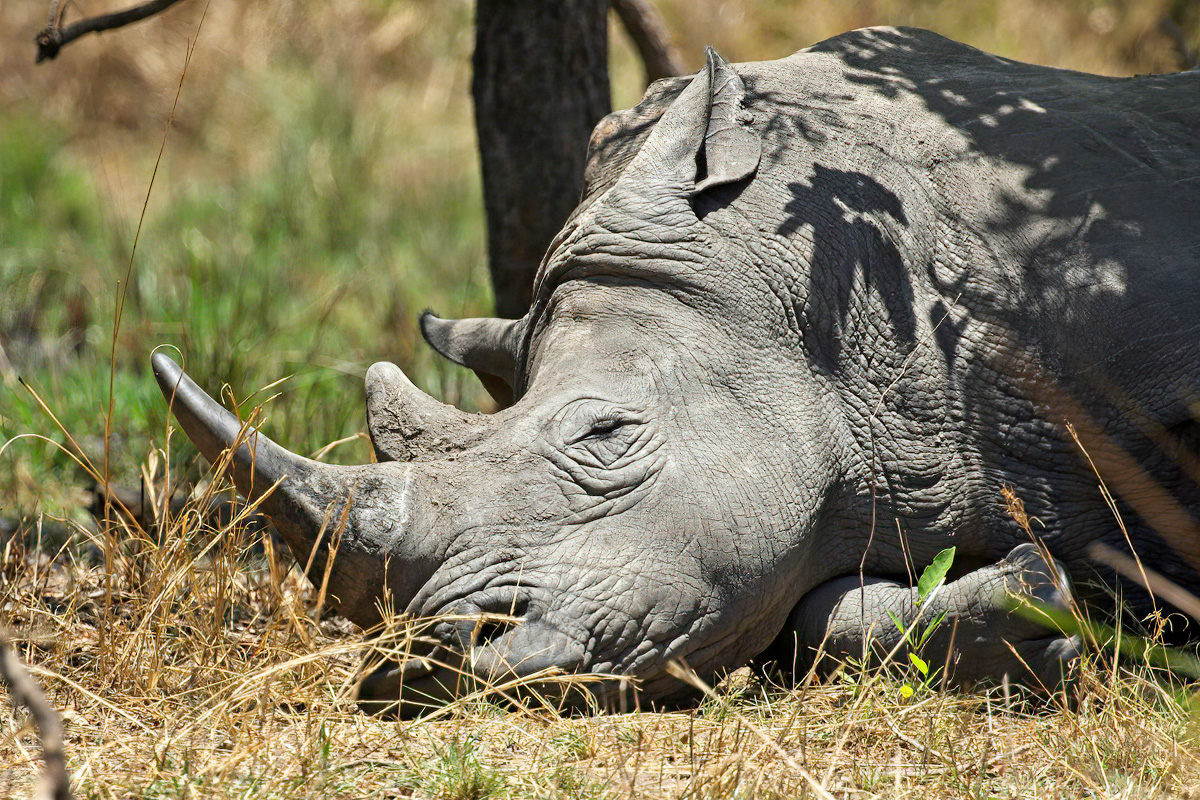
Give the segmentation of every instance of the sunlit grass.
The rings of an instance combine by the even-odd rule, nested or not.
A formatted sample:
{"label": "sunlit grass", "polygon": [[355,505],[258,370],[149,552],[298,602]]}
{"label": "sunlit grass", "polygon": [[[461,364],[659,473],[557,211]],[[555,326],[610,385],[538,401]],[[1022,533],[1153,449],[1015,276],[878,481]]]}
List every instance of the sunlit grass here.
{"label": "sunlit grass", "polygon": [[[230,96],[251,91],[243,82],[254,79],[256,118],[238,143],[189,131],[173,132],[147,214],[128,288],[122,285],[135,225],[112,206],[113,175],[91,172],[67,155],[68,130],[31,117],[0,117],[0,278],[7,295],[0,317],[2,400],[0,404],[0,442],[31,430],[60,443],[64,440],[17,378],[54,403],[56,415],[94,457],[101,452],[111,369],[116,395],[109,462],[116,483],[136,481],[136,458],[164,427],[165,409],[148,368],[149,353],[159,345],[178,347],[186,368],[217,392],[227,382],[239,400],[284,376],[266,429],[305,454],[363,430],[362,375],[373,360],[396,360],[418,383],[469,408],[486,400],[467,373],[435,360],[418,340],[416,318],[428,306],[450,315],[486,313],[490,304],[483,259],[482,209],[474,160],[456,155],[472,143],[461,119],[453,136],[421,129],[408,113],[434,100],[402,85],[365,105],[350,63],[313,75],[293,52],[268,69],[228,76]],[[48,442],[22,441],[11,444],[0,461],[0,518],[34,513],[77,514],[86,480]],[[128,289],[113,362],[109,363],[115,298]],[[335,459],[366,461],[366,443],[357,438],[333,453]],[[215,170],[197,169],[192,158],[215,143],[224,148],[210,154]],[[149,162],[133,171],[148,180]],[[193,90],[202,96],[216,90],[205,84]],[[207,80],[200,67],[190,80]]]}
{"label": "sunlit grass", "polygon": [[[74,560],[69,550],[49,559],[14,539],[0,556],[0,618],[16,631],[20,652],[66,722],[66,753],[79,797],[278,798],[290,797],[555,798],[1032,797],[1175,797],[1200,781],[1194,694],[1159,672],[1134,662],[1116,664],[1101,652],[1086,657],[1074,693],[1042,703],[1027,702],[1014,692],[907,692],[903,675],[845,669],[826,683],[801,677],[797,685],[772,685],[740,670],[692,710],[565,717],[538,703],[505,704],[474,696],[425,719],[392,722],[364,716],[351,694],[364,645],[362,632],[319,610],[316,593],[285,558],[248,547],[254,542],[239,525],[215,526],[204,520],[198,503],[151,532],[115,521],[89,538],[112,556],[110,573]],[[23,797],[38,776],[37,739],[17,715],[0,732],[0,792]],[[397,643],[424,630],[418,624],[393,631]],[[162,474],[150,487],[161,491]]]}
{"label": "sunlit grass", "polygon": [[[362,648],[362,632],[316,610],[313,593],[286,560],[248,551],[245,531],[211,524],[196,511],[202,496],[225,485],[201,483],[192,509],[155,532],[91,520],[85,509],[93,479],[61,450],[66,438],[17,378],[40,394],[87,456],[100,461],[111,377],[115,397],[111,467],[115,483],[161,492],[167,469],[187,487],[204,476],[190,446],[177,434],[167,447],[165,406],[147,366],[150,351],[161,344],[179,348],[186,368],[215,395],[226,382],[239,402],[259,403],[258,389],[290,375],[268,408],[267,432],[304,454],[363,429],[361,374],[374,359],[393,359],[434,394],[470,408],[487,402],[469,376],[436,360],[417,339],[415,318],[426,305],[450,315],[488,313],[482,218],[469,103],[470,3],[363,0],[321,4],[214,2],[197,50],[143,230],[113,361],[113,312],[157,147],[202,2],[119,34],[79,41],[58,61],[33,70],[31,45],[0,48],[0,444],[0,521],[23,519],[22,536],[0,539],[0,622],[17,630],[23,655],[67,722],[69,764],[81,797],[792,798],[824,791],[839,797],[1179,796],[1197,785],[1195,702],[1190,692],[1143,666],[1089,659],[1074,702],[1031,707],[1006,694],[906,693],[901,678],[844,672],[830,682],[772,688],[741,672],[693,711],[565,718],[539,707],[519,710],[474,697],[431,720],[392,724],[364,717],[349,698]],[[776,57],[848,28],[878,23],[923,25],[1014,58],[1115,74],[1171,70],[1176,56],[1155,26],[1170,4],[1027,0],[1018,3],[659,0],[693,67],[709,42],[734,61]],[[25,797],[37,771],[37,747],[21,715],[0,714],[0,796]],[[612,48],[616,105],[635,103],[642,89],[636,59],[619,33]],[[11,42],[28,42],[45,17],[43,3],[7,3],[0,12]],[[361,437],[331,451],[332,460],[365,461]]]}

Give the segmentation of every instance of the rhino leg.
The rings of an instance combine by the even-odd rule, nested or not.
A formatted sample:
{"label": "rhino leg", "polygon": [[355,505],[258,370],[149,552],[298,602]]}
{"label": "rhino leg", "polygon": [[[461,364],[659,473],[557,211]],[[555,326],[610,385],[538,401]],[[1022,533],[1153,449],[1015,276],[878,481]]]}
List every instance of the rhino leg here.
{"label": "rhino leg", "polygon": [[1053,559],[1048,562],[1033,544],[1023,544],[1013,549],[1004,560],[972,572],[942,586],[919,617],[916,587],[868,576],[837,579],[821,585],[805,596],[794,610],[771,655],[778,660],[786,640],[798,666],[810,665],[819,652],[824,654],[817,670],[826,673],[849,657],[876,665],[894,651],[890,663],[909,664],[908,646],[893,617],[915,630],[946,613],[919,651],[931,670],[946,667],[948,684],[962,687],[1008,679],[1040,692],[1053,692],[1063,685],[1081,648],[1079,637],[1067,637],[1047,623],[1015,610],[1023,597],[1069,613],[1069,586],[1065,572]]}

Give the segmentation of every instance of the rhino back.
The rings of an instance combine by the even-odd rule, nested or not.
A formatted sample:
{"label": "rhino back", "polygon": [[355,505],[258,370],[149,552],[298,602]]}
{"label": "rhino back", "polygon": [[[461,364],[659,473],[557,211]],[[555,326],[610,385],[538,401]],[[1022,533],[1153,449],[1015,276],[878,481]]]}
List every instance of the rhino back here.
{"label": "rhino back", "polygon": [[[1135,538],[1165,552],[1195,549],[1200,533],[1192,519],[1200,498],[1186,472],[1200,436],[1191,414],[1200,370],[1200,139],[1200,73],[1113,79],[1013,62],[921,30],[888,28],[846,33],[779,61],[735,65],[746,87],[745,107],[763,142],[763,158],[754,179],[697,197],[695,207],[707,225],[748,250],[750,264],[717,264],[740,318],[755,322],[747,337],[768,339],[823,376],[845,407],[849,484],[858,484],[862,507],[843,512],[846,519],[896,517],[912,534],[918,553],[955,543],[970,557],[1000,557],[1026,536],[1008,515],[999,487],[1009,484],[1043,524],[1056,551],[1072,563],[1082,561],[1089,541],[1122,536],[1096,489],[1096,478],[1062,423],[1070,420],[1117,493]],[[592,138],[586,205],[614,185],[687,78],[654,86],[637,108],[609,116]],[[1177,578],[1196,587],[1199,552],[1181,559]],[[886,543],[873,540],[881,566],[895,560]]]}
{"label": "rhino back", "polygon": [[[844,304],[893,319],[873,346],[865,335],[853,344],[857,352],[892,348],[901,364],[881,381],[908,402],[881,406],[900,433],[893,465],[898,496],[921,497],[923,490],[903,475],[952,468],[947,459],[925,458],[938,418],[965,431],[959,490],[972,497],[970,508],[992,508],[990,542],[1000,551],[1013,541],[997,533],[1007,522],[998,487],[1012,484],[1044,523],[1068,559],[1080,558],[1089,541],[1121,537],[1109,509],[1099,500],[1091,465],[1079,457],[1082,445],[1108,481],[1140,547],[1161,552],[1179,580],[1197,586],[1196,449],[1200,439],[1191,409],[1200,385],[1200,110],[1200,72],[1133,78],[1109,78],[1022,64],[986,54],[925,31],[886,29],[851,32],[774,64],[752,65],[748,85],[756,95],[773,170],[792,189],[781,230],[814,237],[813,255],[803,269],[837,257],[819,251],[846,245],[864,226],[875,239],[874,307],[849,292]],[[945,404],[917,425],[923,395]],[[845,325],[828,331],[849,350]],[[1063,428],[1064,419],[1077,428],[1079,444]]]}

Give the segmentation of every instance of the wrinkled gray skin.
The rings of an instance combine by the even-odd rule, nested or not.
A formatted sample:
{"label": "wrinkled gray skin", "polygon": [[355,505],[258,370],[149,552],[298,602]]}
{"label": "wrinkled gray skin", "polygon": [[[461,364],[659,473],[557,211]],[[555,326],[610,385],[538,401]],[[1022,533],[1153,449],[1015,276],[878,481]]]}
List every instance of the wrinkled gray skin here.
{"label": "wrinkled gray skin", "polygon": [[[964,683],[1004,676],[1053,689],[1075,643],[1007,611],[1014,592],[1066,607],[1070,574],[1080,601],[1092,576],[1086,548],[1098,540],[1129,550],[1063,420],[1070,420],[1115,496],[1136,549],[1147,564],[1193,590],[1200,589],[1195,458],[1200,430],[1191,414],[1200,366],[1200,72],[1118,80],[1010,62],[920,30],[874,29],[847,33],[779,61],[730,66],[714,55],[697,77],[657,83],[637,108],[607,117],[593,135],[586,196],[544,258],[531,311],[521,321],[422,319],[425,336],[445,356],[475,369],[507,407],[491,416],[468,415],[421,394],[392,364],[376,364],[367,374],[368,424],[381,464],[339,468],[306,461],[253,433],[234,455],[236,482],[251,497],[282,481],[264,504],[302,564],[319,538],[314,576],[322,575],[329,529],[339,541],[328,590],[343,614],[365,627],[379,621],[381,604],[416,616],[464,614],[468,620],[440,624],[430,656],[488,681],[547,669],[635,677],[641,702],[671,703],[692,691],[665,672],[669,659],[681,659],[709,681],[759,656],[806,664],[817,644],[836,655],[888,652],[899,639],[887,612],[916,618],[914,577],[943,547],[957,547],[954,573],[927,611],[950,615],[926,656]],[[237,437],[239,426],[162,355],[154,366],[184,430],[212,460]],[[362,684],[364,702],[443,700],[464,688],[450,669],[419,659],[379,667]],[[1005,508],[1001,486],[1012,486],[1053,558],[1043,558]],[[616,682],[595,688],[603,705],[631,699]],[[480,613],[512,614],[514,625],[476,623]],[[1148,597],[1129,591],[1135,609],[1150,610]]]}

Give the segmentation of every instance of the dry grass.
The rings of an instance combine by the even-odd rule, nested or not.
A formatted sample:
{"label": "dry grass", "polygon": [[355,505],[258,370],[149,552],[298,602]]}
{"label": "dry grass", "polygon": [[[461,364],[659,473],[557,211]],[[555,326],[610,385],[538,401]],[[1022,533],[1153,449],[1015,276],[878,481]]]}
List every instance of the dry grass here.
{"label": "dry grass", "polygon": [[[78,796],[101,798],[421,797],[466,800],[494,797],[608,798],[971,797],[1185,797],[1200,780],[1193,695],[1143,667],[1093,657],[1085,665],[1074,698],[1033,705],[1005,692],[962,694],[923,689],[906,698],[899,677],[846,670],[826,683],[809,680],[796,687],[768,686],[741,670],[692,711],[565,717],[536,704],[517,707],[473,695],[424,720],[387,722],[362,715],[350,695],[364,645],[361,631],[320,609],[319,597],[291,560],[252,540],[241,520],[212,528],[200,512],[207,500],[200,498],[151,533],[118,519],[76,537],[101,557],[91,566],[71,555],[85,545],[48,556],[33,541],[9,540],[0,561],[0,623],[18,631],[21,653],[65,719],[68,761]],[[0,724],[0,793],[18,797],[32,792],[39,768],[37,740],[24,716],[6,711]],[[164,484],[161,456],[152,455],[144,468],[152,501]],[[421,633],[418,626],[400,624],[392,633],[398,639]]]}
{"label": "dry grass", "polygon": [[[11,538],[0,555],[0,625],[18,631],[22,654],[67,725],[66,750],[77,796],[98,798],[407,797],[477,800],[492,797],[602,798],[979,797],[1192,797],[1200,779],[1196,701],[1191,691],[1146,667],[1090,655],[1073,694],[1035,705],[1009,692],[948,693],[906,683],[892,674],[845,669],[828,682],[802,680],[798,686],[768,686],[744,670],[734,674],[692,711],[567,717],[533,701],[515,705],[484,689],[418,721],[387,722],[360,714],[351,697],[366,640],[361,631],[322,610],[321,592],[306,582],[294,561],[248,531],[245,517],[214,527],[203,512],[226,479],[218,471],[184,509],[161,513],[149,532],[119,517],[76,531],[72,541],[51,556],[39,537]],[[39,772],[38,743],[24,714],[5,710],[0,738],[0,792],[16,797],[32,792]],[[164,510],[169,457],[153,450],[142,466],[148,503]],[[398,619],[384,635],[396,649],[407,650],[425,626]]]}
{"label": "dry grass", "polygon": [[[203,519],[201,498],[151,533],[118,521],[75,527],[69,548],[47,548],[40,529],[5,542],[0,560],[0,622],[18,632],[18,649],[66,721],[68,757],[77,795],[96,798],[607,797],[769,798],[814,795],[911,797],[1196,796],[1199,779],[1192,696],[1142,667],[1094,659],[1085,664],[1076,701],[1034,708],[1003,694],[918,693],[906,700],[898,679],[845,672],[829,683],[770,688],[739,672],[693,712],[571,717],[468,698],[432,719],[387,723],[361,715],[349,699],[364,640],[360,631],[320,611],[316,594],[287,557],[251,550],[239,523],[214,528]],[[367,131],[346,141],[326,131],[303,143],[305,191],[330,192],[330,147],[371,147],[369,192],[400,185],[419,200],[474,177],[468,100],[469,2],[431,2],[243,3],[213,0],[150,213],[164,215],[197,184],[268,172],[295,116],[284,113],[314,80],[345,94],[347,110]],[[1168,0],[1111,3],[1090,0],[982,2],[660,0],[694,66],[710,41],[733,61],[776,57],[842,30],[866,24],[918,24],[1013,58],[1114,74],[1176,69],[1172,44],[1156,29]],[[11,118],[70,131],[59,158],[91,175],[115,240],[127,243],[138,216],[149,172],[202,1],[160,20],[72,45],[59,62],[34,70],[31,45],[0,48],[0,105]],[[38,744],[22,711],[0,711],[0,796],[28,796],[39,770]],[[80,297],[101,297],[107,308],[129,253],[123,245],[109,263],[82,271],[75,253],[57,249]],[[121,346],[139,359],[168,332],[162,320],[134,305]],[[630,49],[619,34],[613,51],[615,104],[633,103],[642,88]],[[0,3],[0,18],[16,42],[28,41],[44,19],[43,2]],[[453,292],[424,274],[433,268],[412,256],[418,308],[429,291]],[[165,457],[152,455],[141,467],[151,488],[164,485]],[[103,358],[67,370],[67,386],[86,370],[109,372]],[[389,347],[407,365],[414,346],[408,333]],[[128,430],[121,433],[139,443],[162,438],[159,431]],[[411,320],[401,303],[381,337]],[[46,472],[24,479],[29,494],[44,493]],[[216,246],[199,235],[164,247]],[[425,243],[431,262],[446,246],[439,241]],[[76,421],[70,427],[82,438],[99,434]],[[148,279],[156,265],[134,265]]]}

